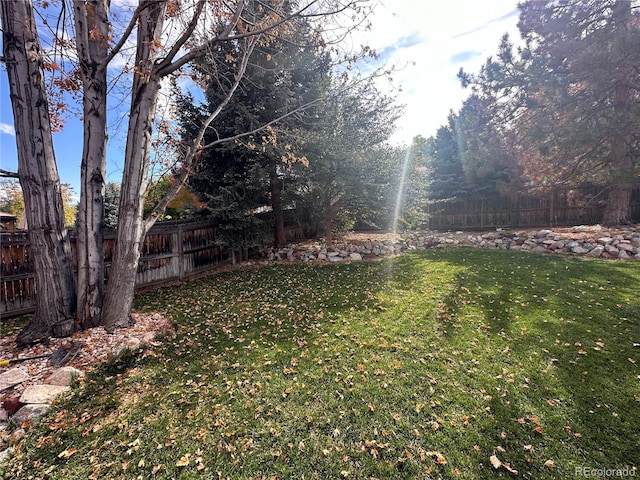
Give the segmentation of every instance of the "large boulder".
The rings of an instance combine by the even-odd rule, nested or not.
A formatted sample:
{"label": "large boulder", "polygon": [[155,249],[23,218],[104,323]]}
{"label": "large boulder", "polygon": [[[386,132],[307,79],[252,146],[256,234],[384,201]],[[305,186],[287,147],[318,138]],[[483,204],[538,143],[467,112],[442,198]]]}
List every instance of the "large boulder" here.
{"label": "large boulder", "polygon": [[26,404],[50,404],[60,395],[65,392],[70,391],[70,386],[50,385],[31,385],[25,389],[20,398],[20,402]]}
{"label": "large boulder", "polygon": [[58,369],[53,372],[45,382],[50,385],[63,386],[68,386],[72,385],[75,380],[79,378],[84,376],[84,372],[70,366],[66,366]]}

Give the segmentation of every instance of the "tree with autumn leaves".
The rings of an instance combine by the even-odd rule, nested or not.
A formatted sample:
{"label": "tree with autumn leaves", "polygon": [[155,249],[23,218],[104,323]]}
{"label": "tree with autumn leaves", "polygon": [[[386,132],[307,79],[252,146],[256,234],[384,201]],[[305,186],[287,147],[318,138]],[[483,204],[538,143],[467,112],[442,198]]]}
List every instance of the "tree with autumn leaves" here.
{"label": "tree with autumn leaves", "polygon": [[[496,57],[489,58],[478,74],[472,75],[461,71],[460,77],[464,86],[472,86],[475,94],[485,105],[493,142],[484,141],[484,146],[492,143],[505,145],[513,171],[518,171],[519,184],[539,191],[564,185],[571,186],[587,183],[601,186],[607,194],[602,224],[612,225],[630,222],[631,192],[640,182],[640,121],[640,16],[633,2],[612,0],[570,0],[565,2],[545,1],[526,1],[519,5],[520,15],[519,28],[524,44],[516,49],[507,36],[503,38]],[[496,160],[500,153],[477,150],[474,155],[475,162],[487,166]],[[469,112],[461,111],[456,123],[464,123]],[[464,136],[475,135],[477,130],[467,129]]]}
{"label": "tree with autumn leaves", "polygon": [[[256,49],[289,35],[298,19],[306,18],[317,31],[345,32],[367,15],[366,2],[359,0],[236,0],[141,0],[129,10],[108,0],[40,1],[17,0],[0,3],[3,29],[3,59],[8,73],[18,150],[18,173],[24,194],[38,290],[36,312],[31,322],[18,337],[18,343],[27,344],[48,337],[56,323],[75,321],[81,329],[103,324],[108,330],[131,324],[130,312],[141,245],[145,235],[186,181],[199,159],[205,132],[232,98]],[[203,121],[191,142],[176,147],[180,162],[176,181],[146,219],[143,215],[145,194],[150,180],[149,167],[154,155],[152,137],[157,128],[156,117],[159,95],[169,79],[189,80],[192,62],[232,42],[236,55],[220,59],[235,70],[226,94]],[[78,217],[78,265],[77,284],[74,279],[68,239],[62,216],[61,190],[52,139],[52,114],[59,103],[61,88],[74,89],[81,97],[81,109],[84,126],[80,202]],[[129,81],[126,85],[130,107],[128,114],[116,242],[109,284],[104,286],[103,229],[107,125],[109,93],[114,78]],[[42,29],[48,26],[35,22],[35,7],[55,9],[59,17],[54,42],[56,56],[41,46]],[[332,39],[318,35],[317,40],[327,46]],[[129,62],[126,54],[131,48],[135,52]],[[210,65],[212,77],[216,75],[216,64]],[[347,28],[338,26],[348,17]],[[110,68],[120,69],[114,76]]]}

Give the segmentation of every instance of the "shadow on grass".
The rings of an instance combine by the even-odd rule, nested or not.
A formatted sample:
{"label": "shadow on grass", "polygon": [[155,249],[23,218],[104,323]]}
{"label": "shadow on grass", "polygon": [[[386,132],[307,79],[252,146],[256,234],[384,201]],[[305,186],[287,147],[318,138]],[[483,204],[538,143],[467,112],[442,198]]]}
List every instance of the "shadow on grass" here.
{"label": "shadow on grass", "polygon": [[[639,427],[640,406],[639,369],[634,361],[638,356],[637,342],[640,337],[640,266],[633,262],[613,262],[507,252],[455,250],[443,253],[440,258],[465,267],[438,313],[438,321],[447,327],[449,341],[456,343],[466,336],[475,316],[486,333],[484,347],[502,353],[494,358],[503,371],[495,376],[511,377],[501,396],[494,396],[491,407],[504,424],[513,426],[508,436],[518,438],[523,426],[540,427],[544,434],[529,436],[530,443],[543,438],[548,430],[553,438],[549,452],[567,449],[573,452],[572,462],[564,465],[565,476],[582,467],[621,468],[640,465],[640,452],[636,433]],[[527,378],[516,377],[523,365],[527,365]]]}
{"label": "shadow on grass", "polygon": [[[488,458],[495,453],[518,469],[522,478],[572,478],[576,466],[611,467],[637,464],[638,391],[631,338],[638,339],[638,266],[492,251],[458,249],[429,251],[376,262],[321,266],[281,265],[217,275],[138,296],[136,306],[170,316],[177,333],[162,340],[162,346],[120,358],[89,377],[86,385],[26,441],[25,448],[12,464],[12,473],[26,467],[34,477],[53,467],[51,478],[88,478],[96,471],[103,478],[194,478],[201,474],[206,478],[259,478],[490,478],[510,476],[506,470],[493,470]],[[60,453],[71,446],[79,452],[68,457]],[[557,465],[544,466],[549,458]]]}

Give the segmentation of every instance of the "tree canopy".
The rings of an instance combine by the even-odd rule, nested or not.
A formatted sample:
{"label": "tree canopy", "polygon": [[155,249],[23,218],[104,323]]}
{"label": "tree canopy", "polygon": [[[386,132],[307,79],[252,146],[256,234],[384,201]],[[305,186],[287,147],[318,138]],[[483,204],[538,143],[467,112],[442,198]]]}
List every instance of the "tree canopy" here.
{"label": "tree canopy", "polygon": [[[19,177],[24,191],[37,276],[38,306],[33,320],[18,340],[24,344],[48,337],[54,324],[70,321],[83,328],[104,324],[109,330],[131,324],[130,312],[142,239],[186,181],[202,155],[204,134],[232,99],[257,48],[265,48],[278,38],[288,38],[296,23],[305,18],[314,34],[314,44],[328,46],[367,17],[369,9],[362,0],[316,0],[302,1],[140,0],[135,4],[97,0],[73,0],[69,10],[67,2],[35,2],[20,0],[2,3],[3,45],[17,134]],[[170,78],[185,89],[198,80],[191,65],[205,56],[215,61],[208,64],[210,77],[219,79],[220,101],[199,126],[190,143],[179,145],[178,164],[170,167],[176,181],[145,219],[144,200],[151,176],[150,166],[157,153],[154,146],[177,147],[155,136],[166,137],[171,126],[157,117],[160,94]],[[69,242],[64,231],[60,185],[51,133],[60,126],[59,106],[66,107],[73,97],[78,99],[84,127],[77,248],[77,285],[71,267]],[[118,212],[117,237],[109,283],[105,289],[103,247],[107,106],[116,88],[125,92],[124,98],[130,105],[126,122],[126,142]],[[359,58],[359,52],[333,52],[334,60]],[[51,254],[52,249],[38,249],[38,245],[56,245],[56,255]],[[42,39],[51,43],[53,48],[42,48]],[[213,143],[230,141],[219,136]],[[255,132],[267,126],[257,125]]]}
{"label": "tree canopy", "polygon": [[[519,27],[523,43],[516,49],[508,36],[503,37],[496,56],[489,59],[477,74],[460,71],[461,84],[472,87],[472,94],[461,109],[432,141],[436,155],[434,174],[439,176],[444,165],[456,166],[453,174],[464,178],[467,195],[486,191],[509,192],[523,189],[542,190],[564,185],[572,186],[588,183],[602,186],[608,196],[602,223],[615,224],[629,221],[629,205],[632,188],[640,183],[638,155],[640,44],[640,18],[631,2],[571,0],[565,2],[543,1],[526,1],[519,5],[520,15]],[[453,189],[444,188],[446,175],[434,183],[437,197],[457,196],[455,181],[450,185]]]}

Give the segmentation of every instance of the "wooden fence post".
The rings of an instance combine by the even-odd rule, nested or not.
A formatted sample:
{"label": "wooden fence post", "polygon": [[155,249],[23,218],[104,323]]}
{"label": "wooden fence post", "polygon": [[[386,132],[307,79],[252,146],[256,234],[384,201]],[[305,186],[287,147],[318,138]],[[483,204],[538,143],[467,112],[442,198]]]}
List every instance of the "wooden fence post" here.
{"label": "wooden fence post", "polygon": [[182,281],[184,280],[185,270],[184,244],[184,225],[178,225],[177,236],[178,259],[179,261],[179,280]]}

